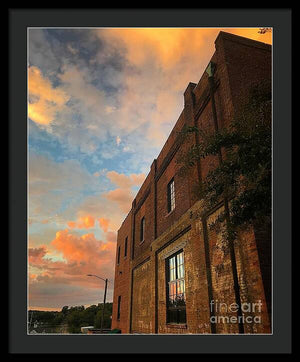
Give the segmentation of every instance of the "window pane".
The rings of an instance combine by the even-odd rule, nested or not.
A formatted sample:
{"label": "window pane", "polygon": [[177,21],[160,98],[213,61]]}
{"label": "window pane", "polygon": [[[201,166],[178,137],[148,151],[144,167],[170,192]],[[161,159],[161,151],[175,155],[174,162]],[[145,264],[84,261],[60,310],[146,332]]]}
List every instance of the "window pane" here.
{"label": "window pane", "polygon": [[174,268],[172,269],[170,269],[170,281],[172,281],[176,279],[176,269]]}
{"label": "window pane", "polygon": [[181,265],[179,266],[177,272],[178,270],[178,278],[181,279],[179,278],[184,278],[184,267],[185,266]]}
{"label": "window pane", "polygon": [[184,282],[185,281],[181,280],[177,282],[177,295],[184,293]]}
{"label": "window pane", "polygon": [[174,297],[172,296],[176,297],[176,283],[172,282],[174,283],[169,283],[169,296],[172,297]]}
{"label": "window pane", "polygon": [[183,264],[183,253],[181,253],[177,255],[177,265],[179,265]]}

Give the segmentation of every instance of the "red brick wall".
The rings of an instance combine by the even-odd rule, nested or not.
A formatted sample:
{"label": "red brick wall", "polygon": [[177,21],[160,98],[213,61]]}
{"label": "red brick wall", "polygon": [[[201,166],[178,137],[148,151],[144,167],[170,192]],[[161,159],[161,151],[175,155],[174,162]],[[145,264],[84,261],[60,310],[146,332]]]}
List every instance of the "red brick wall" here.
{"label": "red brick wall", "polygon": [[236,36],[226,33],[224,33],[216,39],[216,45],[217,51],[223,55],[227,70],[228,82],[230,89],[229,93],[231,97],[233,105],[237,110],[240,104],[246,100],[250,89],[262,81],[268,80],[271,81],[272,62],[271,51],[271,46],[267,44]]}
{"label": "red brick wall", "polygon": [[[176,174],[176,166],[175,159],[172,160],[167,168],[160,178],[157,183],[157,224],[158,236],[162,234],[166,230],[175,222],[176,222],[183,213],[189,209],[190,203],[189,180],[181,177]],[[174,178],[175,192],[175,209],[168,214],[167,199],[167,186],[172,178]]]}
{"label": "red brick wall", "polygon": [[[137,258],[148,249],[154,238],[154,185],[153,183],[155,171],[153,166],[150,172],[138,193],[135,199],[135,206],[132,211],[135,215],[134,222],[134,258]],[[140,242],[141,221],[144,216],[145,218],[144,242]]]}
{"label": "red brick wall", "polygon": [[[131,231],[132,213],[130,212],[124,221],[121,227],[118,232],[116,254],[115,270],[114,291],[113,303],[112,322],[112,329],[116,328],[121,329],[122,333],[129,333],[129,318],[130,296],[130,277],[131,273],[130,268],[131,242]],[[119,296],[121,296],[121,300],[120,319],[117,319],[118,299]],[[125,241],[126,237],[128,238],[127,247],[127,257],[124,256],[125,246]],[[117,263],[118,253],[118,249],[120,245],[120,260],[119,264]]]}

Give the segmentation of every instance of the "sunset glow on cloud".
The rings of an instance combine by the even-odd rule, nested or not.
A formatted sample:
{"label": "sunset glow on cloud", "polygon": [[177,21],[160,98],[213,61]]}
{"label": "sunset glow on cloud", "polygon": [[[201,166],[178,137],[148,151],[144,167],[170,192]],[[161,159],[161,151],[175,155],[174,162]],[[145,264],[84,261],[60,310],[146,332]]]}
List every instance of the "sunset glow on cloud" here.
{"label": "sunset glow on cloud", "polygon": [[103,218],[99,218],[99,224],[101,228],[102,228],[104,232],[107,232],[108,231],[109,223],[110,223],[108,219]]}
{"label": "sunset glow on cloud", "polygon": [[84,217],[80,217],[78,221],[77,222],[71,221],[68,222],[68,226],[71,228],[89,229],[90,228],[94,227],[95,223],[94,217],[89,215],[88,215]]}
{"label": "sunset glow on cloud", "polygon": [[152,161],[159,153],[183,108],[183,93],[189,82],[198,82],[214,52],[214,42],[218,34],[222,30],[268,43],[272,41],[272,33],[258,34],[258,28],[136,28],[46,29],[30,28],[28,39],[28,195],[29,212],[28,217],[28,307],[46,310],[60,309],[64,306],[97,304],[101,301],[104,286],[95,278],[89,278],[86,274],[95,274],[109,279],[107,300],[112,301],[116,240],[117,232],[132,204],[133,198],[149,172]]}
{"label": "sunset glow on cloud", "polygon": [[69,97],[65,93],[65,92],[57,88],[53,88],[51,82],[46,78],[42,74],[39,68],[32,66],[28,70],[28,87],[29,97],[28,114],[29,118],[37,123],[46,125],[47,124],[54,120],[57,110],[61,107],[68,101]]}

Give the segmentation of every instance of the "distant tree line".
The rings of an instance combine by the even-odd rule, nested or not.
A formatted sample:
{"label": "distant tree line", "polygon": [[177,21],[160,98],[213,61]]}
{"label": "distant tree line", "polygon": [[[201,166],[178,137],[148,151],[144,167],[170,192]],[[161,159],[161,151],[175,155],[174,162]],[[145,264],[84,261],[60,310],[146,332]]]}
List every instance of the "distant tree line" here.
{"label": "distant tree line", "polygon": [[[83,306],[64,306],[61,311],[45,311],[29,310],[28,317],[29,331],[35,330],[39,333],[41,331],[45,331],[49,333],[60,333],[63,326],[66,326],[68,333],[81,333],[81,327],[88,326],[93,326],[98,329],[101,327],[101,323],[103,304],[99,303],[98,305],[92,305],[86,308]],[[105,329],[111,329],[111,319],[113,303],[106,303],[104,312],[103,327]]]}

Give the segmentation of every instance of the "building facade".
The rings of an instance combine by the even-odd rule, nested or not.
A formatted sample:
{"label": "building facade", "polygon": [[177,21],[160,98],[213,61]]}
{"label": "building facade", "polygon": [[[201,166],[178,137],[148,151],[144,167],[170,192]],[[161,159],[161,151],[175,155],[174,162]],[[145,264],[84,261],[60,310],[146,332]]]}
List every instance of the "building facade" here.
{"label": "building facade", "polygon": [[[185,177],[180,176],[178,158],[192,144],[198,144],[199,140],[196,134],[184,142],[180,142],[179,133],[185,125],[206,129],[213,128],[216,119],[219,127],[226,127],[232,119],[234,112],[248,95],[251,87],[261,81],[271,79],[272,54],[270,45],[227,33],[221,31],[215,41],[215,50],[208,67],[197,84],[189,83],[184,93],[184,108],[159,155],[152,163],[150,171],[132,203],[132,208],[118,231],[113,304],[112,327],[121,329],[122,333],[162,333],[166,334],[181,333],[187,334],[218,333],[271,333],[271,229],[270,225],[264,230],[256,230],[252,228],[239,234],[238,241],[234,246],[240,301],[244,307],[241,313],[243,320],[243,331],[240,330],[239,315],[236,309],[236,299],[232,261],[223,239],[222,230],[213,227],[214,222],[224,205],[218,205],[208,213],[203,213],[202,201],[198,199],[193,191],[195,184],[199,184],[218,161],[217,157],[210,156],[198,162]],[[214,88],[210,88],[209,77],[210,65],[214,65]]]}

